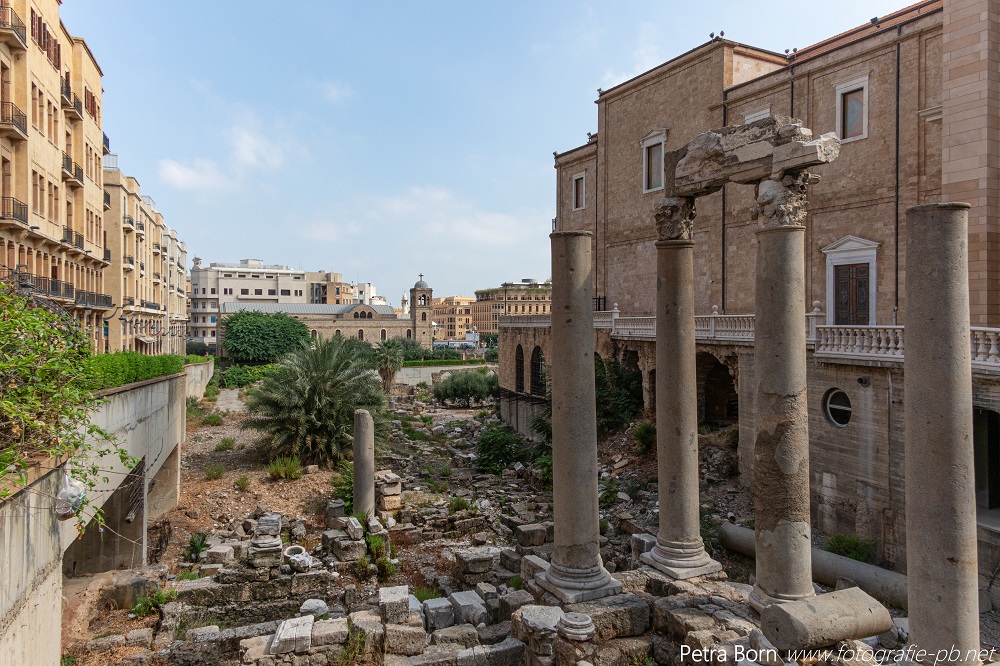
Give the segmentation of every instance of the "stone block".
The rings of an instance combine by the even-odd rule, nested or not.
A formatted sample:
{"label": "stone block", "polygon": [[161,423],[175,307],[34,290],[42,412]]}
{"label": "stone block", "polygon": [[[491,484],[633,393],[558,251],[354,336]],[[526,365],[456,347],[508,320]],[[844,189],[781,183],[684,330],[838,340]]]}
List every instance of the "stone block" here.
{"label": "stone block", "polygon": [[522,556],[513,549],[503,549],[500,553],[500,566],[512,572],[520,572],[521,568],[521,562]]}
{"label": "stone block", "polygon": [[458,653],[456,662],[457,666],[520,666],[524,661],[524,656],[526,647],[524,643],[514,638],[509,638],[498,644],[486,646],[478,646],[466,649]]}
{"label": "stone block", "polygon": [[509,621],[513,613],[520,608],[526,605],[533,604],[534,600],[533,596],[525,590],[515,590],[500,597],[499,616],[499,621]]}
{"label": "stone block", "polygon": [[345,505],[343,500],[339,499],[335,499],[328,501],[325,512],[326,514],[327,528],[334,528],[338,526],[337,518],[345,516]]}
{"label": "stone block", "polygon": [[695,608],[674,605],[669,598],[657,600],[654,605],[654,628],[659,632],[664,632],[677,639],[682,639],[689,631],[708,630],[715,628],[717,622],[708,614]]}
{"label": "stone block", "polygon": [[332,549],[333,554],[341,561],[350,562],[355,561],[359,557],[366,554],[367,550],[367,544],[362,540],[355,540],[349,539],[340,539],[334,542]]}
{"label": "stone block", "polygon": [[263,636],[253,637],[241,640],[239,644],[239,648],[240,660],[242,664],[259,664],[269,653],[269,647],[273,638],[272,634]]}
{"label": "stone block", "polygon": [[365,652],[371,652],[376,649],[382,643],[384,636],[384,626],[378,611],[372,610],[354,612],[349,615],[350,624],[364,633],[366,638],[365,648]]}
{"label": "stone block", "polygon": [[148,648],[152,645],[153,637],[153,629],[148,627],[130,631],[125,634],[125,646],[132,647],[138,646]]}
{"label": "stone block", "polygon": [[460,624],[435,630],[432,634],[431,639],[432,643],[436,645],[458,645],[464,648],[472,647],[479,644],[479,640],[477,632],[475,628],[468,624]]}
{"label": "stone block", "polygon": [[492,566],[493,560],[492,554],[463,551],[457,551],[455,555],[458,562],[460,572],[464,574],[481,574],[489,572]]}
{"label": "stone block", "polygon": [[536,574],[548,570],[549,564],[545,560],[535,555],[522,556],[520,574],[524,582],[533,581]]}
{"label": "stone block", "polygon": [[87,652],[101,653],[127,645],[125,635],[112,635],[90,640],[87,643]]}
{"label": "stone block", "polygon": [[300,596],[326,597],[329,590],[329,586],[334,578],[333,573],[320,569],[311,571],[296,573],[291,580],[290,591],[291,595]]}
{"label": "stone block", "polygon": [[761,614],[761,628],[764,635],[778,650],[809,649],[830,645],[843,640],[852,640],[882,634],[894,627],[892,619],[887,610],[876,600],[859,588],[855,587],[836,591],[800,601],[770,605]]}
{"label": "stone block", "polygon": [[545,526],[538,524],[527,524],[518,526],[515,530],[518,545],[527,547],[532,546],[540,546],[544,544],[546,540],[546,530]]}
{"label": "stone block", "polygon": [[347,521],[345,526],[345,530],[350,538],[354,540],[361,540],[364,536],[364,528],[358,519],[353,516],[347,518]]}
{"label": "stone block", "polygon": [[454,624],[455,616],[455,610],[449,599],[443,598],[427,599],[423,604],[423,612],[427,630],[433,631],[450,627]]}
{"label": "stone block", "polygon": [[192,629],[186,632],[186,636],[187,640],[197,643],[202,643],[219,640],[220,628],[216,625],[209,625]]}
{"label": "stone block", "polygon": [[590,617],[596,629],[596,642],[604,642],[617,638],[622,638],[642,635],[650,627],[651,615],[650,606],[648,602],[634,595],[628,594],[620,594],[593,601],[570,605],[565,608],[566,612],[584,613]]}
{"label": "stone block", "polygon": [[311,635],[314,618],[310,615],[302,617],[292,618],[279,623],[270,648],[270,654],[284,654],[292,652],[303,652],[311,648]]}
{"label": "stone block", "polygon": [[632,534],[630,542],[632,563],[638,563],[641,555],[650,551],[656,546],[657,540],[654,535],[643,533]]}
{"label": "stone block", "polygon": [[316,620],[329,613],[329,608],[326,602],[321,599],[308,599],[299,607],[299,615],[312,615]]}
{"label": "stone block", "polygon": [[282,562],[282,553],[280,549],[260,549],[251,545],[248,551],[248,561],[250,565],[255,568],[268,568],[280,566]]}
{"label": "stone block", "polygon": [[385,496],[379,495],[377,501],[378,509],[384,512],[397,511],[402,508],[402,500],[401,495],[393,495]]}
{"label": "stone block", "polygon": [[[478,635],[480,644],[485,645],[491,645],[499,643],[509,637],[511,629],[511,625],[508,620],[503,622],[477,627],[476,631]],[[460,625],[464,627],[469,625]]]}
{"label": "stone block", "polygon": [[281,514],[274,513],[263,516],[258,520],[254,529],[254,536],[264,536],[279,537],[281,532],[281,523],[282,519]]}
{"label": "stone block", "polygon": [[385,628],[385,649],[387,653],[408,656],[419,655],[425,650],[427,642],[427,636],[423,628],[399,624],[387,624]]}
{"label": "stone block", "polygon": [[212,578],[220,572],[224,567],[224,565],[220,563],[215,563],[211,564],[205,564],[200,567],[199,572],[203,578]]}
{"label": "stone block", "polygon": [[409,594],[408,587],[404,586],[386,587],[379,588],[378,599],[380,618],[387,624],[401,624],[407,621],[409,614]]}
{"label": "stone block", "polygon": [[208,549],[205,554],[205,558],[208,563],[215,564],[225,564],[233,561],[235,558],[234,549],[230,546],[224,546],[220,545]]}
{"label": "stone block", "polygon": [[475,587],[476,592],[484,602],[488,601],[492,599],[497,599],[499,595],[498,596],[497,588],[491,584],[483,582],[479,582]]}
{"label": "stone block", "polygon": [[223,654],[237,652],[242,641],[246,639],[261,636],[273,635],[277,628],[279,622],[275,621],[260,623],[231,628],[220,631],[218,641],[219,651]]}
{"label": "stone block", "polygon": [[421,654],[413,656],[404,656],[388,654],[384,655],[382,662],[383,666],[456,666],[456,658],[458,653],[462,648],[458,646],[448,645],[436,646],[432,645]]}
{"label": "stone block", "polygon": [[347,642],[349,627],[347,618],[336,618],[338,619],[322,620],[315,621],[312,628],[312,646],[315,647],[329,645],[341,645]]}
{"label": "stone block", "polygon": [[555,636],[557,623],[565,612],[557,606],[542,606],[529,604],[520,608],[511,615],[511,634],[515,638],[526,642],[532,634],[542,633]]}
{"label": "stone block", "polygon": [[332,549],[337,540],[349,538],[346,532],[341,529],[329,529],[322,532],[321,536],[322,540],[322,548],[327,551],[332,551]]}
{"label": "stone block", "polygon": [[456,622],[467,622],[475,626],[487,619],[487,612],[480,597],[473,591],[453,592],[448,598],[455,610],[455,618]]}

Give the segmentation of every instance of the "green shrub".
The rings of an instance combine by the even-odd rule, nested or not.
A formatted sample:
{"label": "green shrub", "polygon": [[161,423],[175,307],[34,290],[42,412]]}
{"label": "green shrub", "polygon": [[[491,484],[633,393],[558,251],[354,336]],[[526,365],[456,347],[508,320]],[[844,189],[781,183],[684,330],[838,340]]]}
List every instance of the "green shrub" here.
{"label": "green shrub", "polygon": [[183,371],[185,357],[168,354],[151,356],[133,352],[116,352],[111,354],[100,354],[91,356],[87,364],[87,373],[91,379],[95,390],[117,387],[132,383],[178,373]]}
{"label": "green shrub", "polygon": [[196,532],[190,536],[188,545],[185,549],[183,554],[186,559],[192,562],[199,562],[202,554],[208,549],[207,536],[204,532]]}
{"label": "green shrub", "polygon": [[215,480],[220,479],[226,474],[226,469],[224,465],[217,463],[211,463],[205,466],[205,476],[207,480]]}
{"label": "green shrub", "polygon": [[485,350],[484,355],[484,361],[491,363],[497,363],[499,360],[499,348],[491,348]]}
{"label": "green shrub", "polygon": [[237,490],[241,492],[245,492],[250,488],[251,482],[250,478],[246,475],[241,475],[234,483],[234,485]]}
{"label": "green shrub", "polygon": [[498,379],[496,373],[476,372],[458,372],[451,375],[446,379],[434,385],[433,392],[435,399],[443,404],[451,402],[469,407],[475,402],[481,402],[498,394],[499,390]]}
{"label": "green shrub", "polygon": [[861,538],[856,536],[850,536],[842,534],[834,534],[829,538],[825,549],[830,552],[862,562],[867,562],[871,557],[874,551],[875,541]]}
{"label": "green shrub", "polygon": [[463,510],[466,510],[470,508],[470,502],[464,498],[456,496],[450,499],[448,506],[449,513],[453,514]]}
{"label": "green shrub", "polygon": [[338,666],[346,666],[359,663],[367,650],[367,634],[361,629],[353,625],[348,621],[348,635],[347,640],[344,646],[334,657],[334,663]]}
{"label": "green shrub", "polygon": [[276,313],[270,314],[248,310],[243,310],[224,317],[221,323],[223,341],[222,346],[229,358],[238,363],[270,363],[309,340],[309,331],[305,324],[284,313]]}
{"label": "green shrub", "polygon": [[186,418],[190,420],[199,419],[204,415],[204,411],[199,404],[198,398],[192,397],[188,397],[186,400]]}
{"label": "green shrub", "polygon": [[281,456],[268,463],[267,469],[270,477],[274,480],[282,479],[289,480],[295,480],[301,478],[303,475],[302,467],[298,459],[290,456]]}
{"label": "green shrub", "polygon": [[477,454],[476,465],[480,470],[495,474],[500,474],[504,468],[516,462],[529,462],[531,457],[531,449],[510,427],[497,423],[484,425],[477,441]]}
{"label": "green shrub", "polygon": [[552,453],[548,452],[536,459],[533,463],[533,465],[539,477],[545,482],[546,488],[551,489],[553,481],[553,474]]}
{"label": "green shrub", "polygon": [[274,368],[273,364],[266,364],[262,365],[232,365],[221,372],[219,381],[222,388],[242,388],[253,384],[267,376]]}
{"label": "green shrub", "polygon": [[209,349],[208,345],[202,342],[188,341],[186,344],[186,354],[190,355],[203,356],[209,353]]}
{"label": "green shrub", "polygon": [[404,361],[403,367],[427,367],[442,366],[465,365],[482,365],[487,362],[482,359],[461,359],[459,354],[459,358],[453,359],[432,359]]}
{"label": "green shrub", "polygon": [[641,411],[643,404],[641,375],[638,371],[628,370],[614,359],[605,362],[595,354],[595,380],[597,415],[597,425],[600,432],[614,432],[624,427]]}
{"label": "green shrub", "polygon": [[221,439],[219,443],[216,445],[214,450],[217,452],[221,452],[228,451],[233,449],[235,445],[235,438],[231,437],[226,437]]}
{"label": "green shrub", "polygon": [[396,574],[398,568],[387,556],[383,556],[375,560],[378,580],[383,583]]}
{"label": "green shrub", "polygon": [[515,590],[520,590],[523,585],[523,580],[520,575],[516,575],[511,578],[508,582],[509,587]]}
{"label": "green shrub", "polygon": [[369,550],[376,561],[387,556],[388,554],[388,549],[384,538],[380,535],[368,534],[365,538]]}
{"label": "green shrub", "polygon": [[355,570],[358,577],[363,580],[368,578],[373,574],[373,569],[367,556],[365,555],[361,555],[356,559]]}
{"label": "green shrub", "polygon": [[637,444],[636,451],[640,456],[656,449],[656,428],[655,424],[649,421],[644,421],[635,428],[635,437]]}
{"label": "green shrub", "polygon": [[607,534],[609,527],[609,521],[605,518],[601,518],[599,522],[599,533],[603,536]]}
{"label": "green shrub", "polygon": [[139,617],[147,617],[163,605],[177,598],[177,589],[164,590],[163,588],[159,588],[149,596],[141,595],[137,597],[136,604],[132,610],[135,615]]}
{"label": "green shrub", "polygon": [[201,425],[206,426],[219,426],[223,425],[223,418],[221,414],[217,413],[214,413],[204,416],[201,421]]}
{"label": "green shrub", "polygon": [[418,601],[422,603],[428,599],[441,598],[444,596],[441,590],[432,587],[420,586],[414,586],[411,593],[416,597]]}
{"label": "green shrub", "polygon": [[351,512],[351,517],[354,517],[362,526],[364,532],[367,536],[368,530],[368,522],[371,516],[367,512],[359,511]]}
{"label": "green shrub", "polygon": [[191,354],[189,353],[185,358],[185,364],[196,364],[205,363],[211,360],[207,357],[202,355]]}
{"label": "green shrub", "polygon": [[179,581],[188,580],[195,580],[200,578],[199,572],[192,570],[186,570],[184,571],[180,571],[175,578]]}
{"label": "green shrub", "polygon": [[334,497],[344,501],[345,511],[349,513],[353,510],[353,462],[344,460],[340,462],[338,469],[331,478],[330,482],[334,489]]}

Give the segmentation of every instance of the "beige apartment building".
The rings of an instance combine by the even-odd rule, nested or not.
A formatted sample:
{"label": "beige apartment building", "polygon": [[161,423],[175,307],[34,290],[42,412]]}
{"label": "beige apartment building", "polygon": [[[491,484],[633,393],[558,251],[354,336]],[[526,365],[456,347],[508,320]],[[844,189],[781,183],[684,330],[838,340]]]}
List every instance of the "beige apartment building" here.
{"label": "beige apartment building", "polygon": [[186,280],[186,249],[175,232],[166,225],[152,198],[141,194],[139,181],[119,170],[117,155],[111,154],[104,159],[103,171],[109,219],[116,221],[106,238],[114,262],[106,272],[106,283],[117,304],[115,315],[104,322],[107,334],[106,347],[109,351],[126,350],[149,354],[184,353],[184,325],[187,315],[185,286]]}
{"label": "beige apartment building", "polygon": [[467,333],[478,329],[473,322],[472,307],[476,299],[468,296],[449,296],[433,299],[433,319],[435,327],[435,337],[439,340],[464,340]]}
{"label": "beige apartment building", "polygon": [[90,336],[96,351],[104,348],[102,319],[113,309],[113,294],[106,284],[105,274],[112,262],[107,239],[109,232],[101,159],[110,146],[102,127],[102,71],[84,40],[71,35],[60,20],[58,0],[11,0],[0,5],[0,208],[0,277],[8,278],[16,272],[19,285],[58,301]]}
{"label": "beige apartment building", "polygon": [[316,304],[333,304],[338,305],[355,303],[355,285],[344,281],[342,274],[323,271],[307,272],[307,280],[309,284],[309,303]]}
{"label": "beige apartment building", "polygon": [[530,279],[524,279],[519,282],[505,283],[499,287],[484,289],[475,291],[476,298],[472,305],[472,324],[480,334],[497,333],[500,315],[527,314],[549,314],[551,305],[551,281],[541,282]]}

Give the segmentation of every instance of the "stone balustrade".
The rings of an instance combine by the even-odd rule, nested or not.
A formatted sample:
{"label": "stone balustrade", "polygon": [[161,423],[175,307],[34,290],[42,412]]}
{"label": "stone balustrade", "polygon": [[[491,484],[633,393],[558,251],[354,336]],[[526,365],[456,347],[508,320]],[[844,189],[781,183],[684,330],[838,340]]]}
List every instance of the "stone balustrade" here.
{"label": "stone balustrade", "polygon": [[890,360],[902,361],[904,352],[904,326],[817,326],[817,338],[815,342],[815,352],[817,356],[839,356],[855,358],[886,358]]}

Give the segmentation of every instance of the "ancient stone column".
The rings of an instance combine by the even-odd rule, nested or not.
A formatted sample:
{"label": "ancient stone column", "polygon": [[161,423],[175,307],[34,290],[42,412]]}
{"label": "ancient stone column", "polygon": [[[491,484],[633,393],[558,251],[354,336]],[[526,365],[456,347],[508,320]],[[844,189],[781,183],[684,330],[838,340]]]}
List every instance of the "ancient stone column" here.
{"label": "ancient stone column", "polygon": [[696,343],[695,337],[692,221],[695,215],[693,197],[665,198],[657,206],[655,213],[659,238],[657,242],[656,315],[656,391],[659,528],[656,547],[640,556],[640,560],[676,579],[683,579],[720,571],[723,567],[706,553],[700,531],[699,474],[697,420]]}
{"label": "ancient stone column", "polygon": [[370,517],[374,516],[375,500],[374,475],[375,471],[374,448],[374,423],[372,417],[368,411],[359,408],[355,413],[353,452],[354,456],[353,467],[354,478],[353,487],[353,509],[354,513],[363,512]]}
{"label": "ancient stone column", "polygon": [[758,221],[755,299],[755,410],[756,434],[753,466],[756,552],[756,581],[749,603],[759,611],[772,603],[804,599],[814,595],[811,574],[811,551],[808,419],[806,393],[806,347],[804,317],[804,226],[807,185],[819,178],[803,173],[785,176],[782,181],[764,180],[757,185],[757,206],[752,217]]}
{"label": "ancient stone column", "polygon": [[929,664],[980,664],[976,651],[980,648],[976,508],[975,504],[968,273],[968,203],[946,203],[917,206],[906,210],[906,309],[904,383],[906,538],[910,647],[928,652],[926,659],[914,658]]}
{"label": "ancient stone column", "polygon": [[551,234],[552,270],[551,367],[554,549],[549,568],[536,575],[536,582],[564,602],[573,603],[603,597],[619,592],[622,586],[604,569],[599,550],[598,463],[597,451],[592,299],[592,234],[588,232],[556,232]]}

